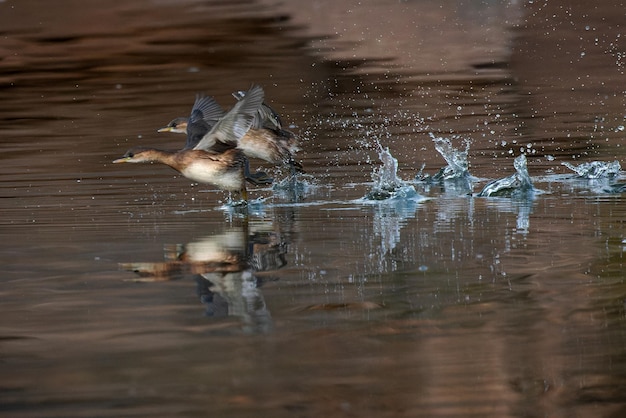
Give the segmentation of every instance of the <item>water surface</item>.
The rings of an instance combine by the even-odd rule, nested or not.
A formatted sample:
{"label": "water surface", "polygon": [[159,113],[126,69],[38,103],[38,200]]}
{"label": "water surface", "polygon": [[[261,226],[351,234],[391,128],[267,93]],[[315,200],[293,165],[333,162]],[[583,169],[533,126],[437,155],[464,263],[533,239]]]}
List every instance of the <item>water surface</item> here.
{"label": "water surface", "polygon": [[[471,2],[309,2],[91,1],[58,1],[52,9],[34,1],[0,1],[0,120],[3,283],[0,328],[0,411],[10,417],[127,416],[370,416],[617,417],[626,413],[625,376],[624,197],[610,186],[624,182],[622,174],[604,179],[581,179],[561,163],[624,162],[623,139],[625,122],[623,8],[618,2],[574,3],[495,1]],[[209,93],[225,106],[233,102],[231,91],[248,88],[254,82],[264,86],[268,100],[303,141],[299,157],[307,173],[295,187],[251,188],[249,211],[226,206],[228,195],[205,185],[195,185],[163,166],[110,164],[133,145],[180,148],[185,138],[155,132],[173,117],[187,114],[197,92]],[[421,173],[434,174],[446,164],[431,137],[445,138],[460,151],[468,148],[472,193],[444,182],[428,184],[414,180]],[[525,152],[535,193],[524,198],[476,197],[485,183],[514,174],[513,159]],[[398,160],[397,178],[419,194],[376,201],[363,199],[375,185],[381,147]],[[281,180],[288,173],[257,163]]]}

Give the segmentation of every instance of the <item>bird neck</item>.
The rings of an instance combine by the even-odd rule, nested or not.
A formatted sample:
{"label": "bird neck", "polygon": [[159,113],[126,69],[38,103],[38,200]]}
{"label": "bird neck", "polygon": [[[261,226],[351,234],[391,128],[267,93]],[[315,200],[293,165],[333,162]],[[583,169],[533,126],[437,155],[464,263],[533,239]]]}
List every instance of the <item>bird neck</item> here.
{"label": "bird neck", "polygon": [[164,164],[178,170],[179,168],[178,166],[179,164],[177,160],[175,152],[157,149],[151,149],[148,156],[147,161],[152,162],[156,162]]}

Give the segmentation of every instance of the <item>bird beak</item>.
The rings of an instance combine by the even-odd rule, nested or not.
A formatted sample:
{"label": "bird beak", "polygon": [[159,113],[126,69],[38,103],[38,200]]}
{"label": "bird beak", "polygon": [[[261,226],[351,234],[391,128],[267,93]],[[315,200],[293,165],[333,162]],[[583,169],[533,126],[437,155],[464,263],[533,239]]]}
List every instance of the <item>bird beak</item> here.
{"label": "bird beak", "polygon": [[163,127],[165,128],[161,128],[157,130],[158,133],[167,132],[172,132],[173,130],[173,128],[171,127]]}
{"label": "bird beak", "polygon": [[115,164],[118,163],[124,163],[129,161],[130,159],[130,157],[124,157],[115,160],[111,162]]}

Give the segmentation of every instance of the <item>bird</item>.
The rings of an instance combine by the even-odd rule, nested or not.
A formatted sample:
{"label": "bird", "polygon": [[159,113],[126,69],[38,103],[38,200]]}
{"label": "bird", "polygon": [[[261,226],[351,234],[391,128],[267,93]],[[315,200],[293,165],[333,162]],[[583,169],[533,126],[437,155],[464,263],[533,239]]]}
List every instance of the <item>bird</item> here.
{"label": "bird", "polygon": [[[187,135],[187,138],[184,149],[193,149],[220,119],[224,116],[225,112],[217,102],[211,97],[196,94],[196,98],[189,117],[178,117],[174,119],[166,126],[156,132],[166,132],[183,133]],[[244,169],[244,173],[246,180],[255,185],[262,185],[271,184],[273,180],[264,171],[258,171],[254,173],[250,173],[249,163],[246,159]],[[207,143],[206,146],[214,150],[219,151],[234,147],[240,142],[241,138],[236,141],[227,141],[221,144],[218,140],[213,143]]]}
{"label": "bird", "polygon": [[187,135],[187,140],[184,149],[193,149],[198,143],[224,115],[225,113],[219,104],[211,97],[196,94],[196,98],[189,117],[178,117],[174,119],[166,126],[156,132],[165,132],[182,133]]}
{"label": "bird", "polygon": [[[127,151],[124,156],[113,161],[113,163],[161,163],[169,166],[187,178],[196,182],[212,184],[223,190],[231,192],[239,192],[244,203],[248,201],[247,191],[245,186],[246,176],[247,159],[241,149],[237,148],[237,144],[250,129],[263,102],[264,94],[262,87],[254,85],[245,93],[245,98],[235,104],[232,109],[216,120],[215,124],[192,146],[188,142],[183,150],[175,151],[169,151],[146,147],[136,147]],[[195,116],[193,111],[189,121],[195,122]]]}
{"label": "bird", "polygon": [[[280,117],[276,111],[264,102],[257,111],[257,114],[251,128],[239,144],[239,148],[242,149],[245,155],[252,158],[257,158],[276,165],[288,165],[297,171],[302,172],[303,170],[302,166],[294,160],[295,153],[299,150],[298,142],[294,134],[290,131],[284,129]],[[246,92],[242,91],[233,92],[233,97],[239,101],[245,97]]]}
{"label": "bird", "polygon": [[[264,101],[257,111],[251,128],[237,143],[237,147],[249,158],[257,158],[278,166],[290,166],[292,173],[303,172],[302,165],[294,159],[295,154],[299,149],[296,137],[293,133],[283,128],[279,115],[268,105]],[[208,130],[220,116],[223,111],[214,99],[210,97],[202,97],[195,102],[191,118],[178,117],[169,122],[167,126],[157,130],[162,132],[187,133],[187,146],[192,146],[204,130]],[[250,174],[250,180],[261,183],[266,182],[272,182],[263,177],[264,173]],[[247,93],[243,91],[238,91],[232,94],[239,101],[243,100]]]}

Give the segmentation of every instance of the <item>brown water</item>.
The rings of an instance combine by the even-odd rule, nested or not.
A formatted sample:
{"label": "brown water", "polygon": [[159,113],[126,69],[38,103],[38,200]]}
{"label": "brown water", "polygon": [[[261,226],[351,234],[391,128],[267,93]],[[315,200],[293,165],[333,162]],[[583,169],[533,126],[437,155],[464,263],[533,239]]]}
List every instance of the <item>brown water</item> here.
{"label": "brown water", "polygon": [[[0,411],[8,417],[110,417],[143,416],[303,417],[336,416],[616,417],[626,415],[626,287],[623,274],[626,206],[623,195],[604,192],[607,183],[567,180],[562,162],[624,161],[625,90],[624,5],[619,2],[413,1],[296,1],[279,4],[269,1],[55,1],[54,6],[31,0],[0,1],[0,42],[1,228]],[[307,172],[296,190],[251,189],[250,215],[223,205],[228,196],[205,185],[194,185],[163,166],[111,165],[131,145],[179,148],[185,138],[155,132],[173,117],[187,114],[197,91],[206,92],[228,106],[231,92],[255,82],[264,86],[268,100],[302,138],[300,158]],[[487,181],[513,173],[513,158],[524,149],[538,194],[534,199],[477,198],[436,187],[414,186],[427,199],[369,203],[360,200],[372,187],[372,174],[379,165],[377,140],[399,160],[399,178],[413,180],[422,166],[431,174],[445,164],[428,134],[450,138],[457,146],[471,138],[470,161],[476,194]],[[263,165],[280,179],[286,175]]]}

